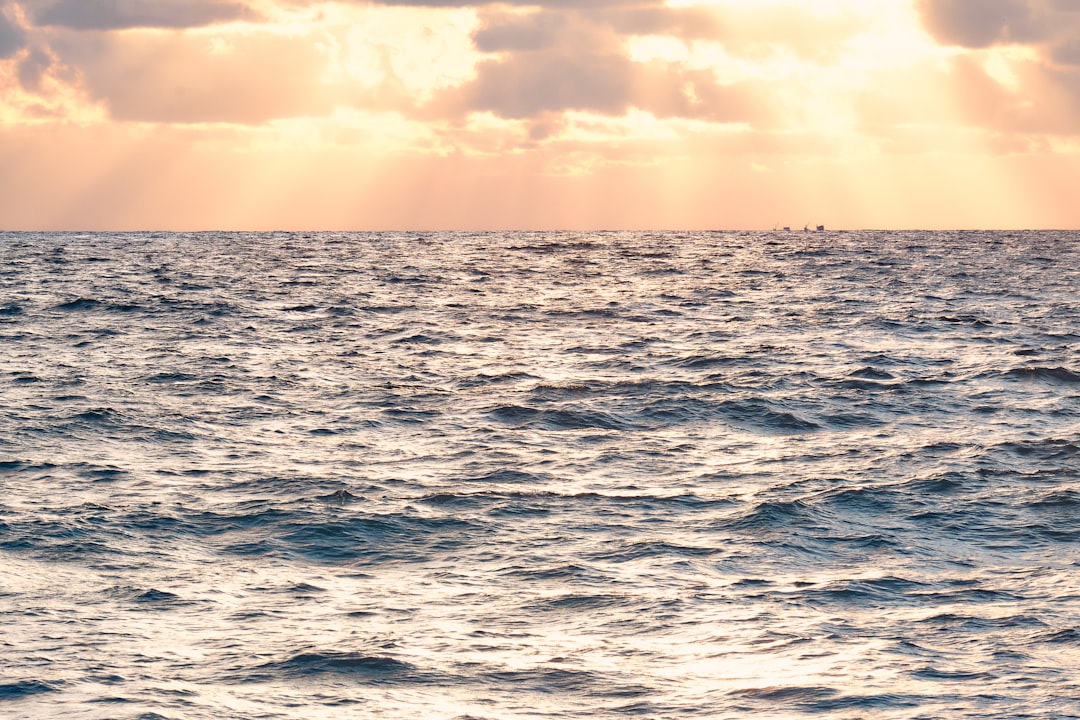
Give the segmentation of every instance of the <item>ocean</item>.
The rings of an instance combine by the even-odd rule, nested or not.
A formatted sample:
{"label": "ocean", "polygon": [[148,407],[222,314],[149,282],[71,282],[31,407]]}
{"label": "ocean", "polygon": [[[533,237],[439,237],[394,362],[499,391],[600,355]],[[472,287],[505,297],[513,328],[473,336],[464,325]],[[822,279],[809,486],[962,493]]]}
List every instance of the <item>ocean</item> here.
{"label": "ocean", "polygon": [[1080,718],[1080,234],[1065,232],[908,232],[99,233],[0,233],[0,717],[172,720],[359,718],[489,720],[572,718]]}

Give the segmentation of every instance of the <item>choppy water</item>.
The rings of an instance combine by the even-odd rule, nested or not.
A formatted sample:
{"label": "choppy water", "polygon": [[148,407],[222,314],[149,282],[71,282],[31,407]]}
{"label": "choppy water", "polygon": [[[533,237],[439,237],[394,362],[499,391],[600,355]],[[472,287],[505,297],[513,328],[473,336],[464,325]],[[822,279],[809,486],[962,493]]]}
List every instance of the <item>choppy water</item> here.
{"label": "choppy water", "polygon": [[784,718],[1080,718],[1080,246],[1074,233],[813,233],[0,235],[0,715],[6,718]]}

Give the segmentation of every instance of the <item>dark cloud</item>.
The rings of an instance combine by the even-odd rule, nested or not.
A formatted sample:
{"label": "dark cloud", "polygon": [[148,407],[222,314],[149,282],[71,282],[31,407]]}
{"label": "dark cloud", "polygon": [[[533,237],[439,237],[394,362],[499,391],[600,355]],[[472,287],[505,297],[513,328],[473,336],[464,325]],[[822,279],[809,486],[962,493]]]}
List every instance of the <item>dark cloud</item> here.
{"label": "dark cloud", "polygon": [[633,109],[643,110],[661,118],[676,117],[706,119],[721,122],[752,122],[760,119],[760,109],[752,93],[742,86],[719,86],[710,71],[690,70],[663,62],[634,62],[622,54],[611,52],[570,52],[555,49],[513,55],[479,63],[475,79],[463,86],[447,90],[436,104],[437,114],[450,115],[472,112],[489,112],[503,118],[520,120],[554,117],[566,111],[580,111],[618,117]]}
{"label": "dark cloud", "polygon": [[470,110],[489,111],[506,118],[527,118],[549,111],[588,110],[611,115],[624,113],[632,100],[634,73],[633,64],[621,55],[609,54],[570,55],[557,52],[514,55],[505,61],[487,61],[479,66],[477,79],[463,91]]}
{"label": "dark cloud", "polygon": [[935,38],[946,44],[976,48],[987,47],[995,44],[1017,40],[1030,34],[1033,18],[1031,8],[1026,0],[920,0],[919,9],[926,25]]}
{"label": "dark cloud", "polygon": [[30,4],[31,17],[36,25],[86,30],[106,30],[136,28],[181,28],[198,27],[232,21],[257,19],[257,14],[247,5],[235,2],[207,0],[33,0]]}
{"label": "dark cloud", "polygon": [[1080,32],[1080,3],[1072,0],[919,0],[918,7],[927,28],[936,39],[945,44],[974,48],[983,48],[999,44],[1036,44],[1053,41],[1062,36]]}
{"label": "dark cloud", "polygon": [[25,36],[22,28],[8,17],[4,7],[0,6],[0,59],[11,57],[23,48],[25,44]]}
{"label": "dark cloud", "polygon": [[566,15],[551,13],[536,13],[525,16],[496,14],[485,16],[480,29],[474,34],[473,38],[476,48],[482,52],[515,52],[540,50],[566,43],[566,34],[569,23]]}
{"label": "dark cloud", "polygon": [[21,86],[32,93],[40,90],[42,79],[53,64],[53,57],[44,49],[39,47],[33,50],[18,63],[17,74]]}

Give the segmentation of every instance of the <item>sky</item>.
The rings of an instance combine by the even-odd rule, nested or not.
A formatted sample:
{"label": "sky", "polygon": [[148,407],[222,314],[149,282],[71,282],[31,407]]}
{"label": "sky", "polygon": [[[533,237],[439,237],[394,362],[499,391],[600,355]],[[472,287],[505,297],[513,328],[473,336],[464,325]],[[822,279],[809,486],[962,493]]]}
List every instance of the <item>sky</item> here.
{"label": "sky", "polygon": [[1080,214],[1080,0],[513,0],[471,3],[464,0],[0,0],[0,230],[758,229],[823,224],[830,228],[1077,228]]}

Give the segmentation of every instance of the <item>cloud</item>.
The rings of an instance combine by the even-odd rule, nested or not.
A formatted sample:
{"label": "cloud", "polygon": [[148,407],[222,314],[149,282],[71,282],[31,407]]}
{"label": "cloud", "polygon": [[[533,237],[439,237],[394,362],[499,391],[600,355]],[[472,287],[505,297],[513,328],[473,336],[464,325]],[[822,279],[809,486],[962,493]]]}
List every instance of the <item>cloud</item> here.
{"label": "cloud", "polygon": [[981,0],[974,2],[967,0],[919,0],[918,7],[925,25],[935,39],[944,44],[974,49],[988,48],[997,45],[1030,45],[1039,48],[1047,59],[1066,64],[1076,64],[1080,56],[1077,49],[1080,44],[1080,4],[1074,0]]}
{"label": "cloud", "polygon": [[486,53],[509,52],[523,52],[547,49],[566,42],[566,34],[570,29],[571,22],[566,15],[551,13],[537,13],[526,16],[496,13],[485,15],[482,26],[474,33],[473,40],[477,49]]}
{"label": "cloud", "polygon": [[0,7],[0,59],[8,58],[13,56],[25,46],[25,35],[21,27],[12,20],[8,15],[8,9],[4,7]]}
{"label": "cloud", "polygon": [[928,28],[935,38],[944,43],[972,48],[982,48],[1001,43],[1012,42],[1030,42],[1043,34],[1035,3],[1021,0],[919,0],[919,9]]}
{"label": "cloud", "polygon": [[[517,129],[499,139],[507,147],[531,151],[565,140],[574,114],[606,119],[648,117],[685,135],[686,120],[740,132],[859,132],[866,141],[897,135],[899,125],[987,127],[1004,132],[1050,127],[1064,130],[1080,86],[1070,74],[1029,63],[1018,70],[1032,93],[1031,106],[1053,115],[1054,122],[1038,120],[1038,112],[1009,107],[1017,101],[993,72],[941,58],[1007,53],[1012,49],[932,50],[922,71],[889,79],[877,65],[860,63],[888,21],[855,3],[821,5],[729,4],[673,8],[656,0],[583,2],[547,0],[495,4],[396,0],[317,2],[301,0],[176,1],[20,0],[27,13],[13,27],[27,36],[14,67],[23,90],[41,95],[65,83],[114,121],[168,124],[226,123],[260,125],[287,118],[331,117],[342,109],[389,112],[430,126],[439,137],[481,115]],[[1066,45],[1061,27],[1051,28],[1043,21],[1048,12],[1063,26],[1080,14],[1067,3],[1050,0],[985,0],[994,11],[985,28],[964,38],[965,43],[1002,43],[1001,37],[1026,37],[1059,67],[1080,53],[1080,45]],[[969,6],[942,0],[915,0],[925,25],[945,37],[955,37]],[[184,26],[249,12],[247,2],[264,14],[260,22],[184,33]],[[64,10],[70,26],[33,27],[25,18],[41,20]],[[143,32],[112,32],[127,22],[166,24]],[[643,129],[636,120],[619,131],[629,138]],[[917,21],[909,5],[902,19]],[[913,32],[919,43],[928,43],[925,33]],[[931,86],[937,102],[925,102]]]}
{"label": "cloud", "polygon": [[[613,0],[609,2],[580,3],[568,2],[543,2],[501,3],[496,7],[489,7],[484,3],[470,3],[479,10],[480,27],[474,36],[477,49],[483,52],[526,52],[558,46],[597,49],[593,43],[600,41],[608,49],[632,36],[664,36],[687,42],[702,41],[720,43],[730,54],[757,57],[786,48],[805,58],[820,59],[834,56],[847,41],[866,28],[860,13],[847,9],[748,5],[700,7],[671,7],[659,2],[638,2]],[[528,5],[530,11],[507,10],[506,5]]]}
{"label": "cloud", "polygon": [[792,53],[802,60],[823,64],[834,62],[846,49],[848,42],[867,29],[867,18],[850,7],[835,7],[783,6],[771,4],[730,6],[717,14],[717,39],[731,55],[758,61],[780,54]]}
{"label": "cloud", "polygon": [[918,7],[924,24],[934,38],[943,44],[963,48],[969,51],[953,57],[949,64],[953,93],[965,122],[992,132],[1057,136],[1080,134],[1080,4],[1074,0],[982,0],[975,2],[960,0],[919,0]]}
{"label": "cloud", "polygon": [[55,31],[51,37],[51,50],[62,64],[79,69],[85,89],[93,99],[103,102],[114,120],[174,123],[227,122],[256,124],[277,118],[328,114],[334,106],[336,87],[318,80],[326,65],[326,56],[311,37],[259,33],[239,35],[215,47],[209,39],[184,33],[154,34],[88,34],[70,31]]}
{"label": "cloud", "polygon": [[[669,7],[660,0],[601,0],[590,2],[513,0],[496,4],[442,0],[382,0],[324,3],[307,0],[189,0],[21,0],[27,15],[36,24],[33,56],[24,58],[18,70],[23,87],[32,91],[51,67],[64,70],[116,120],[168,123],[228,122],[257,124],[278,118],[327,115],[337,106],[392,110],[429,121],[459,121],[470,113],[490,113],[503,119],[528,120],[534,140],[548,139],[559,127],[558,114],[577,111],[617,117],[637,108],[659,118],[692,118],[711,122],[763,124],[776,113],[767,108],[775,81],[731,76],[722,81],[707,63],[689,61],[690,46],[711,46],[758,60],[784,56],[833,52],[854,30],[850,14],[746,7]],[[241,31],[223,27],[220,32],[117,33],[112,30],[135,28],[175,30],[254,17],[253,6],[266,14]],[[631,39],[666,38],[685,55],[638,54]],[[287,19],[289,26],[274,27],[275,16]],[[277,15],[287,9],[305,8],[304,13]]]}
{"label": "cloud", "polygon": [[213,0],[31,0],[31,16],[35,25],[46,27],[61,27],[84,30],[105,30],[139,28],[182,28],[199,27],[231,21],[255,20],[258,16],[250,7],[242,3]]}
{"label": "cloud", "polygon": [[620,114],[626,110],[632,98],[634,81],[632,64],[621,55],[601,53],[576,55],[564,54],[556,51],[526,56],[516,55],[504,61],[488,61],[479,66],[477,79],[463,91],[470,110],[490,111],[503,117],[514,118],[530,117],[548,111],[589,110],[605,114]]}
{"label": "cloud", "polygon": [[636,108],[660,117],[703,118],[727,123],[751,120],[754,109],[745,89],[718,85],[711,71],[687,68],[683,63],[657,60],[638,62],[630,58],[626,42],[628,36],[680,33],[703,37],[719,29],[711,14],[660,7],[618,8],[612,3],[602,7],[590,6],[580,9],[542,9],[523,14],[499,10],[481,11],[473,40],[477,50],[494,55],[477,64],[474,80],[445,92],[437,106],[445,113],[489,112],[501,118],[543,121],[534,126],[534,138],[544,138],[553,126],[552,116],[574,110],[616,117]]}
{"label": "cloud", "polygon": [[618,53],[601,51],[572,53],[559,49],[542,51],[515,54],[502,59],[482,61],[477,67],[475,79],[461,87],[450,88],[433,104],[438,115],[445,116],[473,112],[487,112],[506,119],[542,119],[549,125],[552,114],[575,111],[620,117],[632,109],[643,110],[659,118],[692,118],[729,123],[761,120],[761,109],[748,85],[720,86],[708,70],[693,70],[659,61],[635,62]]}
{"label": "cloud", "polygon": [[749,6],[704,8],[664,6],[658,3],[613,2],[585,4],[539,2],[539,8],[523,13],[497,8],[480,10],[473,40],[478,51],[495,55],[477,65],[475,80],[456,91],[460,111],[486,111],[505,118],[524,119],[568,111],[585,111],[611,116],[636,108],[661,117],[693,118],[717,122],[767,123],[770,115],[761,99],[772,90],[772,82],[759,80],[752,90],[749,81],[718,82],[713,71],[677,58],[655,58],[642,63],[631,58],[628,42],[633,37],[667,37],[684,48],[687,59],[694,43],[721,48],[728,54],[765,62],[788,53],[825,63],[864,27],[854,12]]}

